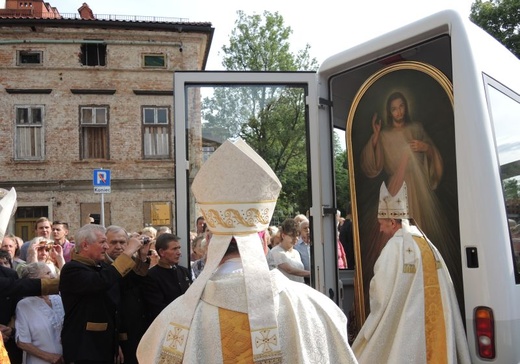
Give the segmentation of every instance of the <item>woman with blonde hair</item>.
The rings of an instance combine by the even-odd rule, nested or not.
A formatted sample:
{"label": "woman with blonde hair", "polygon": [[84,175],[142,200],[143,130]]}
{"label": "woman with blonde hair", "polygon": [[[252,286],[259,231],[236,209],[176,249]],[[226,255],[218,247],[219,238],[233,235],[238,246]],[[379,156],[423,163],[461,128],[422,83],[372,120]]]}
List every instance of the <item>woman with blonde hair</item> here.
{"label": "woman with blonde hair", "polygon": [[[53,241],[43,237],[36,237],[32,239],[27,252],[27,260],[26,264],[37,262],[43,262],[48,265],[52,272],[53,276],[57,277],[65,263],[62,246],[53,242]],[[19,267],[17,271],[20,277],[21,276]]]}

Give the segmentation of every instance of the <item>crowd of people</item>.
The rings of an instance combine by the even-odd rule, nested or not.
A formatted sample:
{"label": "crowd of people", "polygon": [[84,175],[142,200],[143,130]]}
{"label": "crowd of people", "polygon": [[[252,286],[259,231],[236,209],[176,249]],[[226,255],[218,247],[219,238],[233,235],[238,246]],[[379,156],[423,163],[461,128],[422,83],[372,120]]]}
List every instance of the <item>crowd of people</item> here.
{"label": "crowd of people", "polygon": [[[201,363],[371,363],[380,361],[414,363],[418,362],[469,363],[470,359],[462,320],[448,270],[438,250],[416,226],[408,210],[406,183],[395,196],[382,184],[377,217],[380,230],[390,237],[375,265],[370,291],[370,313],[351,348],[348,342],[347,318],[337,305],[325,295],[305,284],[311,275],[312,245],[309,220],[303,215],[287,218],[278,227],[268,226],[282,184],[267,164],[243,141],[225,142],[202,167],[192,184],[193,195],[206,210],[209,220],[199,216],[191,241],[190,267],[180,266],[181,240],[168,229],[147,227],[137,232],[128,232],[122,227],[114,225],[106,227],[92,223],[82,225],[69,240],[68,224],[61,221],[50,222],[46,217],[38,219],[35,226],[35,238],[23,244],[13,235],[4,235],[8,219],[0,219],[0,233],[3,237],[0,271],[0,363],[52,364]],[[342,231],[347,221],[338,218],[336,243],[340,251]],[[236,218],[224,221],[218,217],[232,209]],[[268,212],[247,221],[249,211],[261,210]],[[234,159],[239,167],[230,171],[222,166]],[[349,263],[344,251],[337,256],[346,267]],[[218,184],[208,188],[210,175]]]}
{"label": "crowd of people", "polygon": [[140,339],[149,325],[162,309],[187,290],[192,281],[192,272],[179,265],[180,251],[180,238],[172,234],[168,227],[146,227],[137,232],[128,232],[122,227],[113,225],[106,228],[92,223],[85,225],[76,231],[73,238],[65,221],[51,221],[43,216],[35,222],[34,238],[26,242],[13,234],[4,234],[0,250],[0,277],[19,282],[30,280],[53,279],[60,284],[51,292],[36,291],[36,296],[25,296],[24,291],[2,294],[0,298],[0,330],[11,364],[68,363],[137,363],[135,352]]}
{"label": "crowd of people", "polygon": [[[212,234],[201,215],[196,221],[196,231],[191,233],[190,267],[180,266],[181,250],[181,239],[165,227],[158,228],[146,227],[137,232],[128,232],[122,227],[113,225],[106,228],[92,223],[84,225],[71,236],[67,222],[51,221],[43,216],[35,222],[35,237],[27,242],[12,234],[5,234],[0,249],[0,264],[6,268],[1,274],[20,279],[59,278],[59,293],[32,297],[14,296],[0,298],[0,329],[12,364],[21,363],[53,363],[112,362],[137,363],[135,352],[140,339],[148,327],[164,308],[184,293],[203,271]],[[309,284],[311,245],[309,221],[304,214],[285,219],[279,226],[270,226],[259,234],[270,270],[277,269],[290,280]]]}
{"label": "crowd of people", "polygon": [[[263,244],[270,269],[278,268],[285,276],[294,281],[310,284],[309,278],[311,269],[310,260],[311,251],[310,226],[308,218],[304,214],[299,214],[292,218],[288,218],[284,220],[280,226],[270,226],[265,230],[258,233]],[[201,274],[205,262],[208,245],[211,240],[212,233],[206,224],[203,216],[198,216],[196,225],[197,227],[197,232],[192,232],[191,249],[191,256],[192,279],[194,280]]]}
{"label": "crowd of people", "polygon": [[[69,234],[68,224],[61,221],[50,222],[47,218],[39,218],[35,225],[36,237],[27,242],[11,234],[4,235],[0,251],[0,275],[17,279],[50,279],[59,277],[59,290],[43,292],[34,296],[14,295],[0,298],[0,329],[11,364],[76,363],[138,363],[136,352],[141,339],[149,327],[168,305],[184,294],[204,270],[212,233],[201,215],[196,222],[197,230],[191,234],[190,268],[181,266],[181,239],[165,227],[158,229],[146,227],[137,232],[128,232],[122,227],[113,225],[106,228],[95,224],[87,224],[75,232],[74,239]],[[270,226],[258,233],[269,268],[277,270],[291,281],[309,284],[311,272],[311,243],[310,224],[305,214],[286,219],[278,226]],[[348,220],[337,218],[338,268],[347,267],[347,260],[340,238]],[[356,341],[354,353],[365,356]],[[20,257],[25,245],[25,260]]]}

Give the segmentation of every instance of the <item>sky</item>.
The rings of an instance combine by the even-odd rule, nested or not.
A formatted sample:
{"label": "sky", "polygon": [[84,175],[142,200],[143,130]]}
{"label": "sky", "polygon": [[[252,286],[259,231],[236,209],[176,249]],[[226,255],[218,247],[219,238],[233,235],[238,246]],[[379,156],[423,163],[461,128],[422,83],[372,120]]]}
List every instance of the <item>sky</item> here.
{"label": "sky", "polygon": [[77,10],[85,1],[95,14],[132,15],[184,18],[191,22],[210,22],[215,29],[206,70],[223,70],[220,57],[222,46],[228,44],[229,37],[237,19],[237,10],[243,10],[247,15],[261,14],[265,11],[277,12],[283,17],[285,25],[291,27],[293,32],[290,38],[291,50],[294,53],[304,48],[306,44],[310,45],[310,55],[318,60],[319,65],[329,57],[344,50],[357,45],[445,8],[455,8],[463,14],[469,16],[472,0],[349,0],[319,0],[314,2],[290,0],[264,0],[260,1],[248,0],[135,0],[47,0],[62,13],[77,13]]}

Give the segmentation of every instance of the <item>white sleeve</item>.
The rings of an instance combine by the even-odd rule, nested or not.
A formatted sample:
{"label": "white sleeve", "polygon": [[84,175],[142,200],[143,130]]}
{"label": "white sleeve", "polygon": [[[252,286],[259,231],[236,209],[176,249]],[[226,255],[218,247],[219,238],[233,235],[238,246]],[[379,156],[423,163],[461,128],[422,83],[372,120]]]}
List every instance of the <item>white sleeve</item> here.
{"label": "white sleeve", "polygon": [[29,325],[30,320],[27,314],[31,309],[30,302],[25,300],[21,300],[17,305],[16,310],[15,329],[16,327],[16,341],[20,341],[26,343],[32,343],[32,338],[30,330]]}

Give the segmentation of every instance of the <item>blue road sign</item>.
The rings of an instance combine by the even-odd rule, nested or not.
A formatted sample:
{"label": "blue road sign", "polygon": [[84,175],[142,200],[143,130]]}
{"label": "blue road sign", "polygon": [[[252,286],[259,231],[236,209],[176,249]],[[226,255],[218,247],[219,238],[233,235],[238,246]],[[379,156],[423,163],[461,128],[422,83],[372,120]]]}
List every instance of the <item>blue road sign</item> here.
{"label": "blue road sign", "polygon": [[93,172],[93,180],[94,192],[97,193],[110,193],[111,191],[111,175],[110,170],[104,169],[95,169]]}

